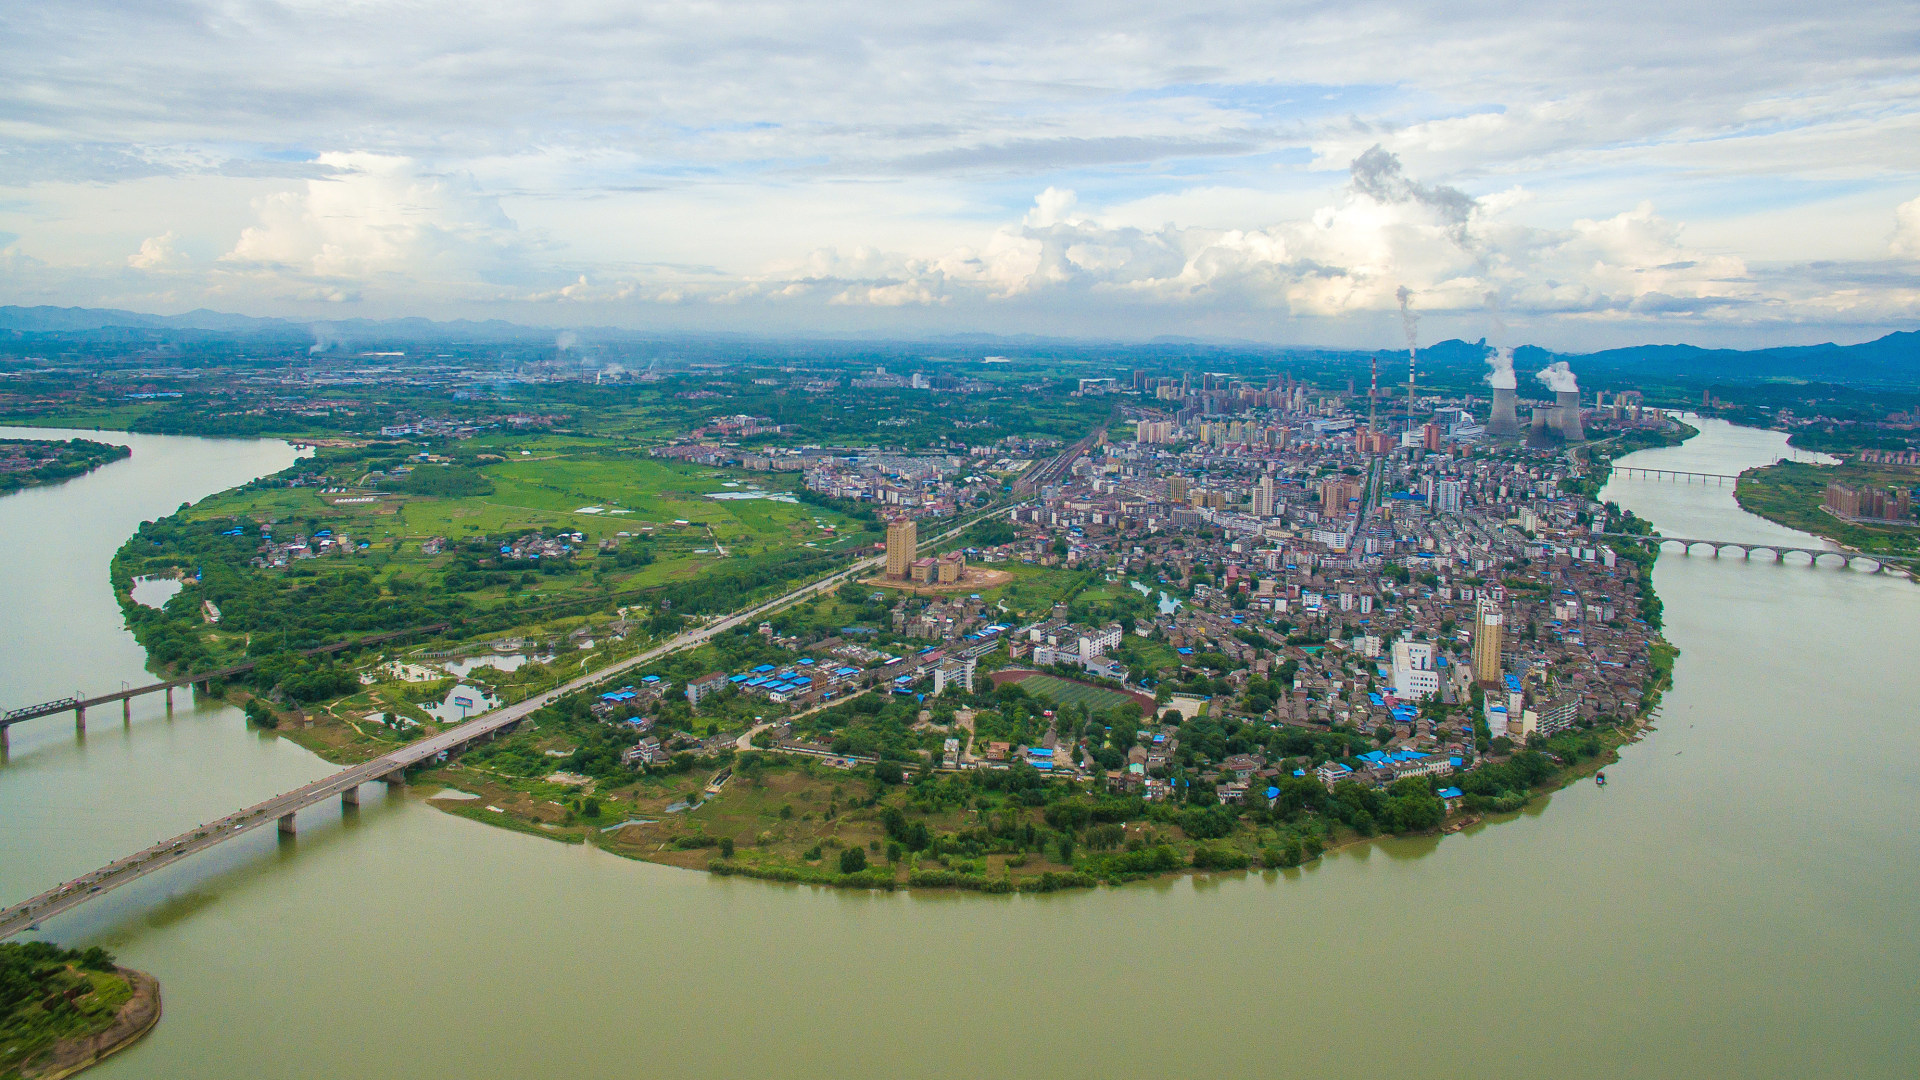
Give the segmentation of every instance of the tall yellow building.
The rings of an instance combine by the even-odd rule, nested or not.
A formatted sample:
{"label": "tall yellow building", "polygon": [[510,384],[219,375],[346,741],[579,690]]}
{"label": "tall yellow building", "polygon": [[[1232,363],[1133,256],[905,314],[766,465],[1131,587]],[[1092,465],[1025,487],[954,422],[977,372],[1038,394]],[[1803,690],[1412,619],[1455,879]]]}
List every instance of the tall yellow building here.
{"label": "tall yellow building", "polygon": [[1483,598],[1478,604],[1472,641],[1472,667],[1475,681],[1483,683],[1497,683],[1502,679],[1503,616],[1497,602]]}
{"label": "tall yellow building", "polygon": [[886,536],[887,576],[892,579],[903,580],[908,577],[917,554],[917,525],[912,519],[901,519],[889,523]]}

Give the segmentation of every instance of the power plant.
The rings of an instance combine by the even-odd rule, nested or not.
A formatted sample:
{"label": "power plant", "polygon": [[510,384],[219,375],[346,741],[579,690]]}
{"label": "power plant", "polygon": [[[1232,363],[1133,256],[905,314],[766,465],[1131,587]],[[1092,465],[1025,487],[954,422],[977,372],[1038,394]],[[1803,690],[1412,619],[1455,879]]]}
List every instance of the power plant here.
{"label": "power plant", "polygon": [[1530,448],[1540,449],[1552,446],[1557,432],[1557,425],[1551,415],[1555,410],[1549,408],[1536,406],[1531,411],[1531,418],[1526,445]]}
{"label": "power plant", "polygon": [[1576,390],[1561,390],[1556,393],[1556,419],[1558,431],[1561,437],[1568,442],[1579,442],[1584,440],[1580,410],[1580,393]]}
{"label": "power plant", "polygon": [[1488,434],[1494,436],[1516,436],[1520,434],[1520,425],[1517,414],[1517,393],[1515,388],[1510,387],[1495,387],[1493,392],[1491,417],[1487,427]]}
{"label": "power plant", "polygon": [[1486,357],[1491,369],[1486,381],[1493,391],[1491,415],[1486,432],[1493,437],[1513,437],[1522,434],[1517,412],[1517,381],[1513,368],[1512,350],[1501,346]]}

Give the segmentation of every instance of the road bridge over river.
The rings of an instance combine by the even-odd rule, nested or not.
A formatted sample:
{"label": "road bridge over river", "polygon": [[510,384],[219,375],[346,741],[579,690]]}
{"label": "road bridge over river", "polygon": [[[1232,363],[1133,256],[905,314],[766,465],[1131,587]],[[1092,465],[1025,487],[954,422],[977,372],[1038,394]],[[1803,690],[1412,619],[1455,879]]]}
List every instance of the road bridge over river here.
{"label": "road bridge over river", "polygon": [[[369,782],[404,784],[405,770],[432,760],[437,762],[480,741],[494,738],[560,697],[580,691],[627,670],[701,644],[744,623],[817,596],[885,562],[882,556],[857,560],[848,567],[785,594],[690,630],[664,643],[525,700],[482,715],[463,724],[166,839],[0,911],[0,940],[28,930],[101,894],[172,865],[196,853],[274,820],[283,834],[294,834],[297,811],[336,797],[357,805],[359,786]],[[1009,509],[1003,505],[956,522],[952,527],[924,541],[931,546],[950,540],[984,517]]]}
{"label": "road bridge over river", "polygon": [[[85,731],[86,709],[119,701],[123,706],[123,719],[130,720],[132,698],[146,694],[165,693],[169,710],[173,703],[173,690],[188,685],[204,690],[211,682],[252,671],[259,661],[250,661],[211,671],[201,672],[90,697],[77,693],[72,696],[13,709],[0,714],[0,750],[6,747],[9,729],[16,723],[69,711],[74,712],[76,729]],[[308,656],[322,655],[382,643],[409,636],[447,629],[451,623],[439,623],[371,635],[299,651],[299,655]]]}
{"label": "road bridge over river", "polygon": [[1773,562],[1785,562],[1788,554],[1807,556],[1809,566],[1818,567],[1823,559],[1838,560],[1840,565],[1851,568],[1859,564],[1870,564],[1870,572],[1879,573],[1902,566],[1910,570],[1913,563],[1920,562],[1920,556],[1884,555],[1842,550],[1770,543],[1607,532],[1596,534],[1603,537],[1655,544],[1664,549],[1668,545],[1680,545],[1680,554],[1692,555],[1696,549],[1704,549],[1717,559],[1727,550],[1738,553],[1743,560],[1751,560],[1757,552],[1770,555]]}

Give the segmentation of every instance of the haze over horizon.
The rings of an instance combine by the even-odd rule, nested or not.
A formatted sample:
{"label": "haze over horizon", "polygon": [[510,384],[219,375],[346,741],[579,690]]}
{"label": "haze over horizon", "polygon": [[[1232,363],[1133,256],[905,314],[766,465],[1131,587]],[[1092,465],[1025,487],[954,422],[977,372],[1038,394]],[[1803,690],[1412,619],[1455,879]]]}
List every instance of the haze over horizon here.
{"label": "haze over horizon", "polygon": [[1472,3],[1441,12],[1406,4],[1209,4],[1202,12],[1132,4],[703,6],[188,3],[81,3],[11,12],[0,47],[11,78],[0,89],[0,303],[180,312],[198,308],[299,319],[407,316],[765,334],[1020,334],[1131,339],[1171,336],[1365,348],[1401,340],[1398,290],[1408,289],[1424,342],[1452,336],[1580,351],[1657,341],[1742,347],[1867,340],[1920,321],[1920,8],[1889,3],[1813,18],[1802,5],[1631,5],[1544,18],[1510,3]]}

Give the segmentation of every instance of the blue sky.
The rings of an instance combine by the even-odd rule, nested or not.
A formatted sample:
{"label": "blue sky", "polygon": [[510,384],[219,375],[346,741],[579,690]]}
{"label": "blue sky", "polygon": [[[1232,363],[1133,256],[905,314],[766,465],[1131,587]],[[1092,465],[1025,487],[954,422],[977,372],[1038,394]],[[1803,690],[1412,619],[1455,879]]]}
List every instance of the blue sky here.
{"label": "blue sky", "polygon": [[[547,4],[78,2],[0,15],[0,301],[176,312],[198,307],[291,317],[498,317],[527,323],[811,333],[975,331],[1128,338],[1169,335],[1349,346],[1396,342],[1398,289],[1412,289],[1423,332],[1588,349],[1650,340],[1740,345],[1862,339],[1920,324],[1920,6],[1869,1],[1832,14],[1800,3],[1626,3],[1564,12],[1516,3],[921,3]],[[1373,183],[1357,181],[1352,164],[1377,146]]]}

